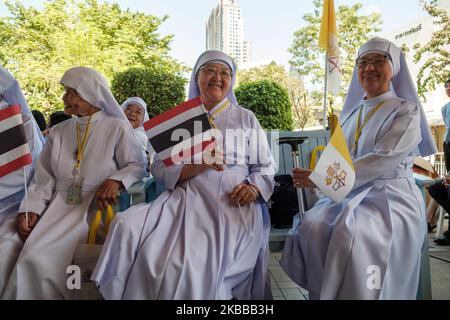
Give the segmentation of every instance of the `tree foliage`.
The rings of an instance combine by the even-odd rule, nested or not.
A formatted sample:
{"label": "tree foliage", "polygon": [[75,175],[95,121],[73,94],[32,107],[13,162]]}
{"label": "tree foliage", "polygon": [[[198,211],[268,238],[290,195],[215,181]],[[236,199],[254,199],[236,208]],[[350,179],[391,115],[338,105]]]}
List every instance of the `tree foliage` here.
{"label": "tree foliage", "polygon": [[43,111],[47,114],[62,107],[61,97],[62,89],[58,81],[68,68],[81,65],[95,68],[110,80],[116,72],[120,72],[132,67],[143,67],[153,71],[176,74],[184,68],[168,56],[172,36],[161,37],[158,33],[159,26],[166,20],[168,16],[158,17],[122,9],[118,4],[100,3],[96,0],[47,0],[42,11],[32,7],[27,8],[19,2],[5,2],[11,16],[0,18],[0,41],[9,45],[0,47],[0,62],[15,75],[25,92],[28,101],[31,107]]}
{"label": "tree foliage", "polygon": [[291,102],[295,126],[301,128],[302,130],[308,125],[315,125],[314,117],[312,117],[312,112],[311,105],[307,103],[308,97],[307,99],[308,94],[305,90],[302,78],[296,73],[288,74],[283,66],[277,64],[273,61],[266,65],[252,68],[245,70],[239,71],[237,75],[237,83],[246,83],[261,80],[268,80],[276,82],[287,90],[290,101]]}
{"label": "tree foliage", "polygon": [[255,114],[262,127],[267,130],[276,130],[274,129],[289,131],[293,129],[293,121],[291,104],[287,90],[277,83],[273,81],[265,80],[258,80],[260,81],[249,82],[241,84],[235,91],[236,96],[239,104],[253,111]]}
{"label": "tree foliage", "polygon": [[437,84],[443,84],[450,76],[450,55],[449,51],[450,47],[450,19],[446,9],[440,9],[434,5],[428,4],[422,0],[420,2],[423,8],[435,19],[434,24],[437,30],[433,32],[431,38],[425,45],[421,46],[417,44],[413,47],[416,51],[414,55],[414,62],[417,63],[424,59],[424,64],[420,67],[417,78],[417,82],[418,92],[421,97],[425,99],[425,94],[426,92],[435,90]]}
{"label": "tree foliage", "polygon": [[128,98],[134,96],[140,96],[147,104],[148,112],[154,116],[174,106],[179,104],[185,100],[185,91],[186,79],[169,72],[156,72],[150,69],[137,68],[133,68],[116,74],[112,82],[112,91],[117,100],[122,103]]}
{"label": "tree foliage", "polygon": [[241,83],[252,82],[260,80],[267,80],[274,81],[287,89],[289,82],[289,76],[288,74],[282,65],[278,65],[275,61],[269,62],[269,64],[248,69],[238,71],[237,78],[237,86]]}
{"label": "tree foliage", "polygon": [[[350,82],[354,64],[356,52],[359,47],[376,33],[380,31],[382,21],[379,13],[373,13],[367,16],[360,13],[363,4],[357,3],[351,6],[340,5],[336,12],[336,17],[338,28],[338,36],[343,75],[342,80],[340,96],[344,96]],[[306,25],[295,32],[293,43],[289,50],[292,55],[290,62],[301,76],[311,76],[312,84],[324,83],[324,58],[325,54],[318,46],[318,42],[320,30],[323,0],[314,0],[314,12],[306,14],[302,17]]]}

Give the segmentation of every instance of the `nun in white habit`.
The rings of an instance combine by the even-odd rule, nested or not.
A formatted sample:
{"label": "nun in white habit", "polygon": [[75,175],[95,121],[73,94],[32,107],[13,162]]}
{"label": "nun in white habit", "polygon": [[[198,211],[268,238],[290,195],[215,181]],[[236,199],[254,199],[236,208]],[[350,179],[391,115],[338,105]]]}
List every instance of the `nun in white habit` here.
{"label": "nun in white habit", "polygon": [[151,147],[149,143],[148,138],[143,127],[143,123],[149,120],[149,116],[147,110],[147,105],[144,100],[139,97],[129,97],[121,106],[121,107],[130,123],[133,127],[135,136],[138,141],[142,151],[145,158],[147,158],[147,152],[151,153]]}
{"label": "nun in white habit", "polygon": [[[98,283],[101,292],[105,299],[232,299],[258,299],[271,298],[270,283],[267,276],[268,233],[270,225],[267,209],[265,205],[272,193],[274,184],[273,177],[275,167],[265,136],[259,142],[264,153],[252,164],[248,160],[250,149],[246,148],[243,154],[238,155],[224,143],[228,169],[233,186],[220,164],[181,164],[168,167],[156,156],[151,168],[152,176],[168,189],[152,203],[132,207],[114,220],[92,279]],[[236,71],[236,66],[230,57],[219,51],[206,51],[199,58],[193,69],[190,86],[189,99],[200,96],[214,124],[222,133],[226,140],[225,129],[262,129],[252,112],[238,105],[233,90]],[[252,130],[246,130],[241,137],[244,141],[249,141]],[[239,155],[248,161],[235,162]]]}
{"label": "nun in white habit", "polygon": [[145,166],[143,157],[130,125],[123,112],[114,98],[104,77],[92,68],[78,67],[67,70],[60,81],[66,90],[63,99],[66,113],[78,116],[53,128],[36,165],[34,178],[28,189],[29,200],[30,224],[28,230],[23,222],[24,202],[20,205],[18,217],[19,235],[25,242],[2,295],[2,299],[67,299],[72,296],[67,287],[67,267],[71,265],[75,249],[78,243],[86,243],[89,225],[92,220],[97,208],[104,208],[115,201],[119,189],[126,189],[144,176]]}
{"label": "nun in white habit", "polygon": [[[16,215],[24,195],[24,170],[21,168],[0,178],[0,243],[4,244],[0,248],[0,255],[2,262],[0,262],[0,294],[6,284],[7,276],[12,270],[13,265],[7,263],[7,261],[15,259],[5,259],[6,255],[18,251],[13,248],[21,247],[21,241],[12,236],[15,234]],[[9,71],[0,66],[0,110],[12,105],[20,105],[25,133],[33,160],[33,164],[27,165],[25,169],[28,184],[31,180],[34,172],[34,163],[42,149],[44,140],[36,122],[33,117],[17,81]]]}
{"label": "nun in white habit", "polygon": [[[356,176],[354,188],[348,196],[339,204],[327,198],[321,199],[306,215],[301,225],[294,225],[286,241],[281,262],[282,267],[297,284],[309,290],[312,299],[415,299],[418,287],[420,268],[421,250],[426,230],[424,200],[413,178],[412,165],[415,157],[432,155],[436,150],[424,113],[409,73],[403,53],[392,42],[379,38],[372,38],[360,48],[347,97],[340,119],[348,145],[351,150]],[[312,182],[308,179],[309,172],[301,169],[294,169],[294,182],[297,187],[312,187]],[[359,139],[355,132],[359,128]]]}

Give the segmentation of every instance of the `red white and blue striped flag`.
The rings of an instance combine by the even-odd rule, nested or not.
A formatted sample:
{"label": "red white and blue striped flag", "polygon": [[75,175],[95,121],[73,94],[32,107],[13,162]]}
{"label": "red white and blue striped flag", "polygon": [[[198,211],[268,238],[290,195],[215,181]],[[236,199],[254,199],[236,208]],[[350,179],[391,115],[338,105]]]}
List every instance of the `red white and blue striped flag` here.
{"label": "red white and blue striped flag", "polygon": [[150,143],[160,158],[167,167],[187,160],[192,162],[195,155],[201,155],[206,148],[210,148],[215,145],[214,138],[214,134],[205,108],[200,97],[196,97],[168,110],[144,123],[144,128],[149,139]]}
{"label": "red white and blue striped flag", "polygon": [[22,119],[21,110],[19,105],[14,105],[1,110],[0,111],[0,177],[2,177],[14,171],[32,163],[32,156],[27,141]]}

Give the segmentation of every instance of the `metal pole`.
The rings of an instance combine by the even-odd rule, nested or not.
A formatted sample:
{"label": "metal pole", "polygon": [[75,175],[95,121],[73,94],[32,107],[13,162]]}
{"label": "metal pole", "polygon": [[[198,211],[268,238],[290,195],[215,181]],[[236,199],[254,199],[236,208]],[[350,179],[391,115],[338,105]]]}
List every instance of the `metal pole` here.
{"label": "metal pole", "polygon": [[323,114],[323,131],[326,131],[327,117],[327,98],[328,82],[327,84],[328,76],[328,51],[326,52],[325,61],[325,76],[324,91],[324,95]]}
{"label": "metal pole", "polygon": [[[302,189],[300,188],[296,188],[299,204],[299,218],[301,222],[305,213],[304,210],[304,205],[302,193]],[[298,157],[299,156],[299,152],[297,151],[293,151],[293,154],[294,168],[300,168]]]}

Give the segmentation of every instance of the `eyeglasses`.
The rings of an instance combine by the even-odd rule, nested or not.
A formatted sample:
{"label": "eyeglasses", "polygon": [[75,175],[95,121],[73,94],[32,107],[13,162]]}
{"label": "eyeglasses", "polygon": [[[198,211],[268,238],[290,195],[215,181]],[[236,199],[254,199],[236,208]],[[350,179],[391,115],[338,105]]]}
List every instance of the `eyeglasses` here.
{"label": "eyeglasses", "polygon": [[378,56],[371,58],[360,58],[356,60],[356,64],[358,68],[363,69],[364,69],[370,64],[375,67],[382,67],[385,63],[389,57],[386,55],[382,56]]}
{"label": "eyeglasses", "polygon": [[139,115],[143,115],[144,113],[144,112],[141,108],[137,107],[139,108],[133,108],[127,107],[126,109],[125,107],[124,113],[126,114],[130,114],[130,115],[134,113],[135,114]]}
{"label": "eyeglasses", "polygon": [[201,70],[209,77],[217,76],[218,74],[222,78],[228,79],[232,77],[232,74],[229,69],[221,69],[219,70],[214,68],[210,66],[204,66],[199,69]]}

